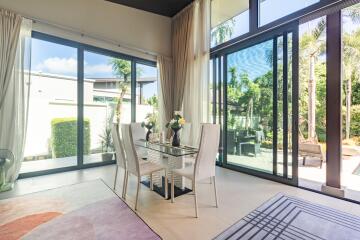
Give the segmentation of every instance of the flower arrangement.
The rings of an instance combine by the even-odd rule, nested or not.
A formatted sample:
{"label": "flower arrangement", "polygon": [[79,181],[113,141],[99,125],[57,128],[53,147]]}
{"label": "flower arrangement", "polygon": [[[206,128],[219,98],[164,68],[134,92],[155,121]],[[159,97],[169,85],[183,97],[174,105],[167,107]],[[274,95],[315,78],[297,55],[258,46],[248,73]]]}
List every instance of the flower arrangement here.
{"label": "flower arrangement", "polygon": [[177,147],[180,146],[180,138],[178,133],[181,128],[183,127],[186,122],[185,120],[182,116],[181,112],[177,111],[175,111],[174,116],[174,118],[168,123],[166,125],[167,128],[171,128],[173,130],[174,134],[172,138],[172,145]]}
{"label": "flower arrangement", "polygon": [[157,120],[156,115],[153,113],[148,113],[145,118],[145,122],[144,120],[141,124],[142,127],[147,129],[149,130],[155,127]]}
{"label": "flower arrangement", "polygon": [[146,141],[148,141],[150,140],[150,136],[152,132],[151,133],[151,129],[155,127],[157,120],[156,114],[154,113],[148,113],[145,118],[145,121],[141,123],[141,125],[142,127],[147,129],[148,130],[146,134]]}
{"label": "flower arrangement", "polygon": [[166,125],[167,128],[170,128],[174,130],[178,130],[181,129],[186,122],[184,118],[182,117],[181,112],[177,111],[175,111],[174,116],[174,118],[168,123]]}

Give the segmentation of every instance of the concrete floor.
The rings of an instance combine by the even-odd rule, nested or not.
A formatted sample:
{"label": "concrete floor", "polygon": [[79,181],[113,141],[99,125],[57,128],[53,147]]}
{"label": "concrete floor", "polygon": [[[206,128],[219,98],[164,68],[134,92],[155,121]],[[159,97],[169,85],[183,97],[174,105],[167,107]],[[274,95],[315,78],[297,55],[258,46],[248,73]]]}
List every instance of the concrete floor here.
{"label": "concrete floor", "polygon": [[[199,198],[199,210],[200,216],[198,219],[194,218],[193,195],[186,195],[176,198],[174,204],[172,204],[147,188],[141,185],[139,208],[138,214],[164,239],[211,239],[235,222],[243,217],[267,200],[279,192],[297,197],[360,216],[360,206],[352,203],[293,187],[232,171],[221,168],[216,169],[219,200],[219,208],[214,208],[214,197],[212,185],[207,182],[198,184]],[[6,192],[0,194],[0,199],[2,199],[58,187],[101,178],[110,186],[113,185],[115,166],[107,166],[44,176],[19,180],[12,191]],[[134,178],[130,178],[127,201],[131,207],[134,203],[135,191],[136,182]],[[121,193],[122,181],[120,180],[117,187],[117,192]],[[119,179],[122,179],[122,171],[119,171]]]}

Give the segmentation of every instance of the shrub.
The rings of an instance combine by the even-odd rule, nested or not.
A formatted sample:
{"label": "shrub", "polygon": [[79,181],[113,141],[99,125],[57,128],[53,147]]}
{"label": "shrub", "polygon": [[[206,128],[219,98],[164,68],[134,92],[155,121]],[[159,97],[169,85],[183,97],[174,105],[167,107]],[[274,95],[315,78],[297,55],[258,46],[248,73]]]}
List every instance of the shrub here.
{"label": "shrub", "polygon": [[360,105],[356,105],[351,107],[351,117],[350,134],[352,136],[360,136]]}
{"label": "shrub", "polygon": [[[56,118],[51,121],[51,139],[52,153],[54,158],[59,158],[73,156],[77,155],[77,118]],[[90,154],[90,122],[88,119],[84,119],[84,154]]]}

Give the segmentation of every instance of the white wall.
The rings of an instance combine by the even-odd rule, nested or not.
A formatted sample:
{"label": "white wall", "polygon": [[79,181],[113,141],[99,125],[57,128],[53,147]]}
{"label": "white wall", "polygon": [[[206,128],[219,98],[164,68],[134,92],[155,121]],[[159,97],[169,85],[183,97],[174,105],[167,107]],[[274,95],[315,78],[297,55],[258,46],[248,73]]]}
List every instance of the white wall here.
{"label": "white wall", "polygon": [[[0,0],[0,7],[12,10],[21,14],[26,17],[31,17],[55,24],[76,29],[82,32],[108,39],[124,45],[142,49],[146,51],[159,53],[167,56],[171,56],[170,37],[171,39],[171,19],[169,18],[105,1],[106,0]],[[93,39],[82,37],[78,34],[71,33],[51,27],[48,24],[34,23],[34,29],[47,32],[90,44],[150,59],[154,59],[152,56],[127,50],[123,48],[98,42]]]}

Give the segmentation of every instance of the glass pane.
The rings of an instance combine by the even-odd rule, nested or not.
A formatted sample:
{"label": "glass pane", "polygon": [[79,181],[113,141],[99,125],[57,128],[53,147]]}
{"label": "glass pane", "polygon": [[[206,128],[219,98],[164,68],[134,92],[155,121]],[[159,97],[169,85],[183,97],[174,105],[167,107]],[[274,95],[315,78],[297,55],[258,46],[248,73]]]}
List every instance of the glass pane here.
{"label": "glass pane", "polygon": [[228,56],[228,64],[227,101],[228,105],[227,120],[227,158],[229,163],[270,173],[272,174],[273,170],[273,144],[272,140],[273,136],[273,79],[273,39],[246,49],[241,50]]}
{"label": "glass pane", "polygon": [[287,40],[288,38],[288,45],[287,43],[288,49],[287,53],[288,55],[288,76],[287,89],[288,118],[288,129],[287,133],[288,143],[288,178],[292,179],[292,162],[293,164],[292,157],[292,116],[293,118],[292,109],[292,96],[293,98],[292,89],[293,91],[292,84],[292,63],[293,39],[293,35],[292,33],[288,33]]}
{"label": "glass pane", "polygon": [[269,23],[286,16],[297,11],[307,7],[316,3],[320,2],[320,0],[293,0],[289,1],[279,0],[259,0],[259,26],[263,26]]}
{"label": "glass pane", "polygon": [[[157,69],[156,67],[140,64],[136,64],[137,79],[136,90],[136,122],[143,122],[148,114],[154,114],[155,118],[153,119],[159,119],[158,102],[158,88]],[[157,123],[155,128],[157,128],[159,123]]]}
{"label": "glass pane", "polygon": [[211,47],[214,47],[231,39],[239,36],[249,32],[249,1],[218,0],[212,0],[211,5]]}
{"label": "glass pane", "polygon": [[31,56],[31,70],[28,121],[27,132],[27,136],[25,145],[24,160],[21,167],[20,173],[34,172],[39,171],[73,166],[77,165],[77,58],[77,49],[70,47],[37,39],[32,39],[31,44],[32,51]]}
{"label": "glass pane", "polygon": [[321,186],[325,183],[326,173],[325,159],[326,145],[326,54],[326,18],[322,17],[300,25],[299,30],[300,37],[299,42],[300,47],[299,52],[299,145],[299,185],[321,191]]}
{"label": "glass pane", "polygon": [[84,164],[115,160],[114,159],[112,138],[111,135],[111,124],[114,122],[127,123],[131,123],[131,62],[127,60],[111,57],[91,52],[85,51],[84,54],[84,141]]}
{"label": "glass pane", "polygon": [[360,70],[359,66],[360,58],[360,24],[359,20],[360,12],[360,4],[342,10],[342,21],[343,31],[342,35],[343,43],[343,76],[342,80],[343,84],[343,137],[342,146],[341,179],[341,183],[345,188],[345,197],[358,201],[360,201],[360,116]]}
{"label": "glass pane", "polygon": [[277,173],[279,176],[283,176],[283,166],[284,161],[283,148],[284,145],[283,140],[283,122],[284,124],[283,117],[283,108],[284,104],[283,97],[284,84],[283,77],[283,69],[284,53],[283,48],[284,40],[283,36],[281,36],[277,38],[277,77],[277,107],[278,111],[277,116],[278,120],[277,123]]}

